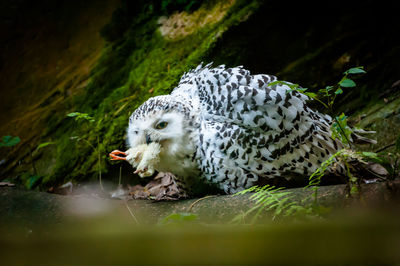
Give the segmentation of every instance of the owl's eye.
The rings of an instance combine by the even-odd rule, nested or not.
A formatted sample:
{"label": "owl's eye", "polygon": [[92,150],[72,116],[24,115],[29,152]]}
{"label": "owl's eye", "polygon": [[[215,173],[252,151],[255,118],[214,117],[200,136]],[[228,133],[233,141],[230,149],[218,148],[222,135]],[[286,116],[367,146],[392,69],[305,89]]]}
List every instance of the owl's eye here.
{"label": "owl's eye", "polygon": [[168,122],[162,121],[158,123],[157,123],[155,127],[155,129],[160,130],[166,128],[168,124]]}

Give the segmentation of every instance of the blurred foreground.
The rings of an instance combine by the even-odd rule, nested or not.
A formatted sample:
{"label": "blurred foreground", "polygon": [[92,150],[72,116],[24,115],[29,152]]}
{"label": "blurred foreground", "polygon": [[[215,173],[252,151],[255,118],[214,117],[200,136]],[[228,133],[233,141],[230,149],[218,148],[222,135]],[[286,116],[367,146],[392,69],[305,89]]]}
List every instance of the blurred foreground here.
{"label": "blurred foreground", "polygon": [[[64,196],[2,187],[0,191],[0,254],[2,265],[127,265],[146,264],[169,265],[229,265],[272,264],[346,264],[391,265],[400,263],[400,214],[397,202],[374,205],[369,201],[344,208],[337,206],[326,218],[303,221],[288,221],[274,222],[267,218],[256,225],[233,225],[228,222],[232,217],[250,206],[247,197],[218,196],[205,199],[201,201],[191,200],[154,203],[147,200],[125,201],[100,198],[93,194],[73,196]],[[173,220],[169,223],[161,223],[168,214],[190,212],[198,214],[197,219],[185,221]]]}

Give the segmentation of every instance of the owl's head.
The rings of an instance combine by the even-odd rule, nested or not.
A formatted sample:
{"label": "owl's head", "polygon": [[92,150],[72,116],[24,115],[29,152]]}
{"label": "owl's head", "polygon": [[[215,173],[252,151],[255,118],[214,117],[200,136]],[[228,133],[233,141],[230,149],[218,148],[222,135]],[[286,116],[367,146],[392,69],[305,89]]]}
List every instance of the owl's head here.
{"label": "owl's head", "polygon": [[166,153],[170,155],[187,153],[187,148],[192,149],[192,147],[187,147],[189,144],[193,126],[190,110],[184,103],[178,102],[169,95],[164,95],[151,98],[134,111],[129,120],[128,135],[128,144],[131,148],[141,144],[155,142],[160,143]]}

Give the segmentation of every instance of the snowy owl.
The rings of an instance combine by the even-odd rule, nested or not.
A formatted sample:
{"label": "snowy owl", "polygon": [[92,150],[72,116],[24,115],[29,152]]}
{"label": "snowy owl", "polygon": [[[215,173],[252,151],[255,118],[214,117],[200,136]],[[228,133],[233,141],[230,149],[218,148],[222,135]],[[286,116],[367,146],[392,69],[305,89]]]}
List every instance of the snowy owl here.
{"label": "snowy owl", "polygon": [[331,117],[311,109],[307,105],[308,97],[290,89],[287,85],[279,83],[270,84],[278,79],[274,76],[261,74],[253,75],[241,66],[227,69],[223,64],[214,68],[209,64],[205,66],[200,65],[182,76],[178,85],[170,95],[157,96],[149,99],[130,115],[127,135],[129,150],[125,154],[133,166],[138,168],[136,172],[149,175],[156,171],[173,173],[183,188],[191,194],[204,184],[210,184],[227,193],[234,193],[258,184],[267,184],[273,180],[294,180],[300,177],[304,180],[319,167],[319,165],[342,147],[340,142],[332,139],[330,129]]}

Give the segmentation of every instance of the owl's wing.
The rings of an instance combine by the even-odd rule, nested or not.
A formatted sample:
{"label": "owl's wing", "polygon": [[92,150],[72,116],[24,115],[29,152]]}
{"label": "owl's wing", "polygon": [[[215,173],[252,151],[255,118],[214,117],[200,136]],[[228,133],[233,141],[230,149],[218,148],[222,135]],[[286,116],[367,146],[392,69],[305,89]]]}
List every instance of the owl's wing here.
{"label": "owl's wing", "polygon": [[[180,84],[191,83],[197,84],[197,92],[199,97],[202,119],[219,122],[230,123],[254,130],[269,131],[279,131],[292,129],[295,124],[299,124],[304,117],[308,117],[307,113],[313,117],[317,118],[314,112],[305,105],[308,97],[295,91],[290,91],[288,86],[283,84],[277,84],[270,86],[269,84],[277,80],[275,76],[262,74],[258,75],[251,75],[249,71],[242,68],[241,66],[233,68],[226,68],[222,65],[215,68],[210,68],[210,64],[204,67],[200,66],[182,77]],[[321,122],[325,122],[324,118]]]}
{"label": "owl's wing", "polygon": [[[200,138],[200,145],[205,152],[202,157],[220,161],[216,163],[205,164],[203,171],[211,171],[209,165],[222,170],[215,176],[226,178],[227,182],[231,182],[229,186],[239,188],[251,185],[250,181],[258,178],[239,179],[247,174],[237,172],[238,167],[244,171],[264,177],[277,177],[283,175],[288,178],[287,172],[307,175],[315,171],[322,162],[339,149],[340,144],[331,138],[330,126],[331,118],[309,108],[306,103],[308,97],[295,91],[291,91],[287,85],[269,85],[277,78],[269,75],[251,75],[249,71],[239,67],[225,69],[224,65],[211,69],[208,65],[204,67],[199,67],[183,76],[181,80],[181,85],[190,84],[186,88],[196,88],[191,94],[198,94],[202,124]],[[213,176],[213,172],[208,175]]]}

